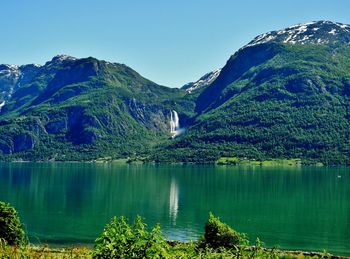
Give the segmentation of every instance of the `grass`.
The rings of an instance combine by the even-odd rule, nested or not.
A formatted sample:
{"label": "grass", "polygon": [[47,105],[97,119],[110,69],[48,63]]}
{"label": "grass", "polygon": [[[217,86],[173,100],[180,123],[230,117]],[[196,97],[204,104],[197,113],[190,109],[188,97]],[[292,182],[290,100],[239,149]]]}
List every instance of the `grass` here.
{"label": "grass", "polygon": [[0,248],[0,258],[12,258],[16,259],[23,258],[28,258],[32,259],[36,258],[38,259],[45,258],[62,259],[71,258],[92,258],[92,250],[88,248],[83,247],[79,247],[57,248],[51,248],[47,246],[38,246],[18,247],[3,245]]}
{"label": "grass", "polygon": [[301,165],[302,163],[301,159],[293,158],[295,159],[281,159],[261,160],[251,160],[243,158],[233,157],[222,157],[216,161],[216,164],[221,165],[246,165],[267,166],[278,166],[283,165],[294,166]]}
{"label": "grass", "polygon": [[[169,249],[168,258],[284,258],[288,259],[329,258],[348,258],[346,257],[341,257],[333,256],[327,253],[306,252],[298,251],[285,251],[274,249],[267,249],[258,244],[254,246],[237,246],[232,249],[220,249],[216,250],[208,248],[202,249],[198,249],[198,244],[194,242],[182,243],[184,242],[169,242],[170,247]],[[31,246],[20,248],[18,247],[2,245],[0,248],[0,258],[51,258],[55,259],[82,258],[92,258],[92,249],[84,247],[50,248],[49,246]]]}

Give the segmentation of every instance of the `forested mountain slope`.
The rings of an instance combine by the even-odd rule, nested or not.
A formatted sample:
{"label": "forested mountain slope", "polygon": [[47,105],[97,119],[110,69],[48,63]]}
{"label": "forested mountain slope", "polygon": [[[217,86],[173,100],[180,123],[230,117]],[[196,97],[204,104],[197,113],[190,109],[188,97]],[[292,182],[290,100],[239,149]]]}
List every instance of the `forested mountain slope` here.
{"label": "forested mountain slope", "polygon": [[170,114],[173,109],[177,109],[185,116],[193,111],[194,104],[183,99],[184,91],[160,86],[142,77],[133,70],[124,65],[102,61],[92,58],[77,59],[72,57],[62,55],[55,57],[43,66],[36,65],[14,66],[2,65],[0,73],[0,85],[2,92],[1,102],[2,106],[0,117],[0,148],[3,158],[39,160],[53,159],[58,160],[83,160],[109,156],[116,158],[139,154],[148,153],[151,148],[162,140],[170,138]]}
{"label": "forested mountain slope", "polygon": [[201,92],[196,101],[196,117],[186,134],[166,149],[166,154],[160,155],[170,160],[176,153],[177,160],[198,161],[215,160],[221,156],[246,157],[252,159],[287,158],[300,158],[328,163],[350,163],[350,153],[350,46],[350,26],[331,22],[322,21],[293,26],[286,29],[261,35],[235,53],[228,61],[215,81]]}
{"label": "forested mountain slope", "polygon": [[231,56],[223,68],[209,73],[196,82],[188,84],[181,89],[168,88],[149,81],[127,66],[90,58],[78,59],[63,55],[55,57],[44,65],[28,65],[22,66],[0,65],[0,159],[5,160],[91,160],[104,157],[116,158],[129,157],[143,158],[147,161],[181,162],[213,162],[222,157],[236,157],[259,160],[277,158],[300,158],[304,161],[332,164],[350,164],[350,25],[325,21],[320,21],[292,26],[288,28],[263,34],[258,36]]}

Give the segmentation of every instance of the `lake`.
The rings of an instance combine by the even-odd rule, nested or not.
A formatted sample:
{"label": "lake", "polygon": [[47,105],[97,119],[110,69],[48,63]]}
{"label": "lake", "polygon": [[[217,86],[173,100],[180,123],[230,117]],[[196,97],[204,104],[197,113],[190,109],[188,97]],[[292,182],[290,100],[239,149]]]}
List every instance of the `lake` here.
{"label": "lake", "polygon": [[33,243],[48,243],[53,246],[79,245],[77,244],[91,245],[96,237],[102,232],[104,225],[110,221],[111,217],[123,215],[132,219],[138,214],[145,218],[150,227],[159,221],[165,234],[169,239],[180,240],[194,240],[204,233],[204,226],[210,211],[238,231],[246,233],[253,243],[258,236],[269,248],[277,245],[281,249],[324,250],[337,254],[350,255],[350,168],[344,167],[327,168],[323,167],[247,167],[195,165],[132,165],[113,163],[100,164],[78,163],[0,163],[0,200],[11,203],[18,211]]}

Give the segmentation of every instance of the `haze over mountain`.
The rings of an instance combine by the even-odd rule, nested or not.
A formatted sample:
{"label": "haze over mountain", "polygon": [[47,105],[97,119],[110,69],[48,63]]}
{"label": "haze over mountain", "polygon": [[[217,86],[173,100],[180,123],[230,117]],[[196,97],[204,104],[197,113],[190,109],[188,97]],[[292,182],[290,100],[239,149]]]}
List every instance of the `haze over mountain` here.
{"label": "haze over mountain", "polygon": [[[223,68],[207,74],[196,82],[190,83],[178,90],[158,85],[144,78],[127,66],[90,58],[78,59],[63,55],[55,57],[44,65],[28,65],[22,66],[0,65],[0,148],[2,159],[51,160],[88,160],[104,157],[118,158],[125,157],[142,157],[148,161],[212,162],[223,156],[257,159],[280,158],[300,158],[306,161],[318,161],[328,164],[350,163],[350,102],[350,25],[326,21],[320,21],[292,26],[288,28],[263,34],[258,36],[231,56]],[[173,128],[175,115],[180,117],[177,129]],[[181,129],[182,134],[172,138],[174,130]]]}

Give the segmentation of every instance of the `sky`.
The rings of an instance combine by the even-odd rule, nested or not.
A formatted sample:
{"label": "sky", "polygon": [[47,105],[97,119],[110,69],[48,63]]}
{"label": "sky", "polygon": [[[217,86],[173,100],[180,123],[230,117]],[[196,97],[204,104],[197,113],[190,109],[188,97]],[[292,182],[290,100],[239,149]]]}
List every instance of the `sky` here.
{"label": "sky", "polygon": [[330,20],[350,24],[350,0],[344,0],[210,0],[29,0],[2,1],[0,12],[1,37],[0,44],[0,64],[27,64],[32,63],[43,64],[57,54],[66,54],[80,58],[92,56],[104,60],[126,64],[147,78],[159,84],[171,87],[179,87],[191,81],[195,81],[208,72],[224,66],[228,58],[257,35],[273,30],[281,29],[297,23],[320,20]]}

